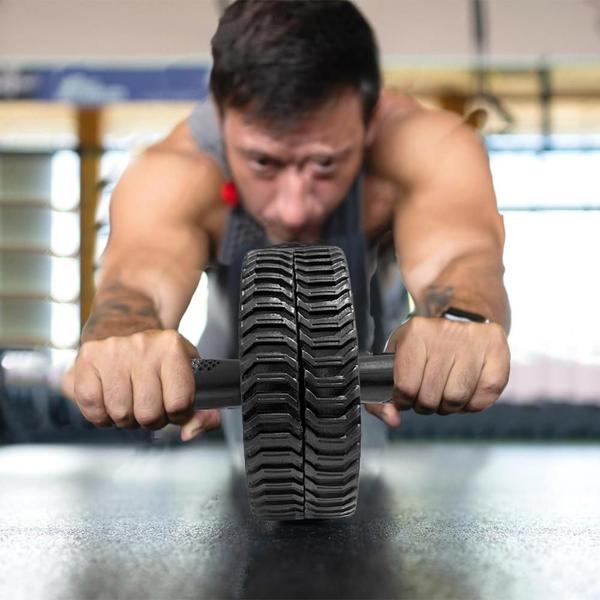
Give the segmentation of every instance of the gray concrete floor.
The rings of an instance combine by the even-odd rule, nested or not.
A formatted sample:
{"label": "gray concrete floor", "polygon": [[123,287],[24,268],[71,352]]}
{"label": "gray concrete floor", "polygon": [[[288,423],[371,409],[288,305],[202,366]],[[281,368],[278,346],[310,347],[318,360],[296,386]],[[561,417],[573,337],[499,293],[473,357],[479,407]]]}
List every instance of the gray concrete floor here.
{"label": "gray concrete floor", "polygon": [[[363,472],[359,510],[353,520],[286,524],[256,522],[247,512],[242,480],[231,473],[225,447],[201,445],[181,448],[94,448],[75,446],[8,446],[0,449],[0,598],[57,599],[155,598],[159,599],[226,598],[320,598],[503,599],[600,598],[600,445],[394,443]],[[373,464],[380,464],[380,475],[374,474]]]}

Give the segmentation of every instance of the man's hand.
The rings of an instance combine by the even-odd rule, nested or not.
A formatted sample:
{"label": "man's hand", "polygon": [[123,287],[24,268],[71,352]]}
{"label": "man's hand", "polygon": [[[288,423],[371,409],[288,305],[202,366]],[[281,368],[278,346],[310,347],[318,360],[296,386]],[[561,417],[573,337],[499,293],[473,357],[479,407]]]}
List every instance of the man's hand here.
{"label": "man's hand", "polygon": [[508,382],[510,363],[510,355],[505,332],[501,326],[494,323],[487,324],[458,322],[440,318],[413,317],[394,332],[387,343],[386,352],[395,352],[393,402],[383,405],[369,405],[368,409],[391,426],[399,426],[400,420],[399,411],[413,408],[419,414],[447,414],[482,411],[496,401]]}
{"label": "man's hand", "polygon": [[147,330],[126,336],[115,336],[100,340],[88,341],[83,344],[71,373],[65,378],[64,391],[74,399],[85,418],[99,427],[114,425],[121,428],[138,428],[159,429],[170,423],[182,425],[181,436],[184,441],[190,440],[201,431],[218,426],[220,421],[218,409],[193,412],[195,385],[190,363],[190,359],[198,356],[197,348],[174,330]]}

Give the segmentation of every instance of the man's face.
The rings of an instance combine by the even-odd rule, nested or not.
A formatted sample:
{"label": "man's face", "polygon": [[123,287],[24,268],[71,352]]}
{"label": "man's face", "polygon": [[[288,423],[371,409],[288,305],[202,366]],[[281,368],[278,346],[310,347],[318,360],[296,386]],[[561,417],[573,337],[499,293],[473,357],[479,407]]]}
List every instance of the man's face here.
{"label": "man's face", "polygon": [[247,118],[244,110],[226,109],[221,123],[228,160],[232,175],[244,203],[244,208],[262,225],[273,244],[292,241],[309,242],[316,241],[323,223],[329,214],[340,204],[360,169],[366,141],[366,132],[362,115],[362,107],[359,94],[347,92],[326,103],[283,134],[269,129],[268,125]]}

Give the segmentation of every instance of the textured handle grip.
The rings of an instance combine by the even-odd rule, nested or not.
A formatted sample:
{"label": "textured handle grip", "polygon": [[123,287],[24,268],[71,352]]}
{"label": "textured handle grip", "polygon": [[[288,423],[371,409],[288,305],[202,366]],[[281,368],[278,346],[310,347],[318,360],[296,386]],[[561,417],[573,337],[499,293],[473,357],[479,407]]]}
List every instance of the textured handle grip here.
{"label": "textured handle grip", "polygon": [[195,404],[196,409],[221,408],[239,406],[241,402],[240,395],[240,372],[238,360],[198,359],[192,359],[191,364],[194,376],[196,389]]}
{"label": "textured handle grip", "polygon": [[394,353],[382,353],[384,354],[366,355],[359,356],[359,370],[361,397],[361,403],[381,403],[389,401],[392,397],[394,379],[393,379]]}
{"label": "textured handle grip", "polygon": [[[195,380],[196,392],[195,407],[199,409],[234,407],[241,405],[240,386],[240,373],[239,360],[199,359],[193,359],[191,363]],[[361,403],[382,403],[388,401],[392,398],[394,353],[384,353],[373,355],[359,355],[359,363],[361,398]]]}

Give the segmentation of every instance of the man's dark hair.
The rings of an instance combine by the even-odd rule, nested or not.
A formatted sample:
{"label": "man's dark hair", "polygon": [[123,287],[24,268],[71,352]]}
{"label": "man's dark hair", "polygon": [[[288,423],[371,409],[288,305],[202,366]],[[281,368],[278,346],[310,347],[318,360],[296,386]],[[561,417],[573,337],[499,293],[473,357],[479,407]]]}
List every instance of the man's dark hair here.
{"label": "man's dark hair", "polygon": [[288,126],[339,93],[353,89],[361,95],[364,121],[369,122],[378,99],[381,85],[377,46],[371,27],[356,7],[347,0],[238,0],[226,8],[212,41],[213,65],[210,82],[211,91],[221,112],[228,107],[249,109],[250,117],[277,126]]}

